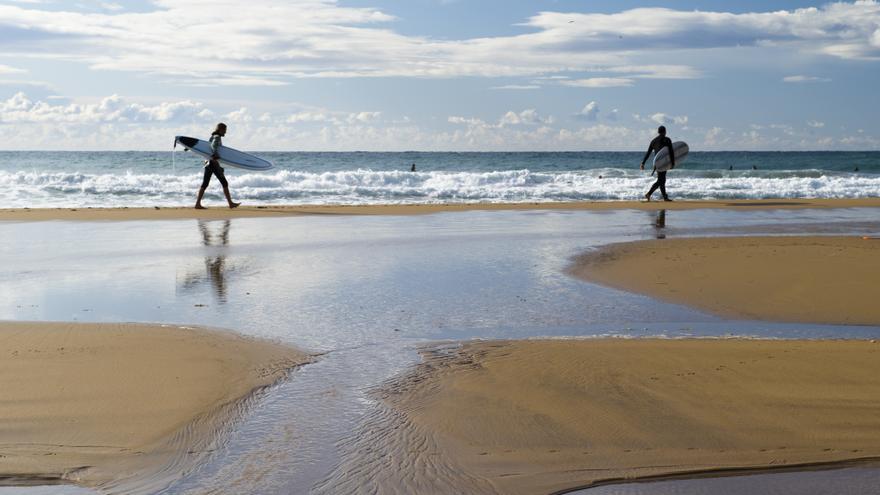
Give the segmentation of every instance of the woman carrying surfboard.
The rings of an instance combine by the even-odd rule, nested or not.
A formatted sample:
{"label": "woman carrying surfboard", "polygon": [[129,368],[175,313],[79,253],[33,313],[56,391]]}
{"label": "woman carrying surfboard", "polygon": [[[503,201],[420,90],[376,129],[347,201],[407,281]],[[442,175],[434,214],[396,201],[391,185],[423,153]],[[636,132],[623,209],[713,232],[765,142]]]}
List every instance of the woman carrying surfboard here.
{"label": "woman carrying surfboard", "polygon": [[225,135],[227,128],[226,124],[221,122],[217,124],[211,136],[210,141],[212,156],[206,162],[202,184],[198,192],[197,199],[195,206],[196,209],[206,209],[202,206],[201,201],[210,181],[212,175],[215,175],[222,186],[225,197],[228,203],[229,208],[236,208],[241,204],[232,201],[227,181],[225,177],[224,170],[220,165],[218,161],[219,155],[219,149],[222,144],[222,137]]}
{"label": "woman carrying surfboard", "polygon": [[[644,170],[646,162],[652,152],[660,152],[665,146],[668,150],[671,163],[670,169],[675,168],[675,154],[673,150],[673,145],[671,139],[666,136],[666,130],[665,126],[661,126],[657,129],[659,135],[652,140],[646,153],[641,163],[640,169]],[[645,196],[646,200],[651,201],[652,194],[659,188],[663,197],[663,201],[671,201],[666,192],[665,186],[667,170],[661,171],[657,170],[657,179]]]}

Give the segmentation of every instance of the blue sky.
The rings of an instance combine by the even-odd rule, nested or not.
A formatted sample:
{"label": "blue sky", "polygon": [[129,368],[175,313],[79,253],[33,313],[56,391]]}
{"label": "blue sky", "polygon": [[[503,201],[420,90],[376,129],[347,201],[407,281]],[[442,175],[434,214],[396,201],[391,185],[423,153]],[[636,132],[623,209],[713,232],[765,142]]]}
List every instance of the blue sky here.
{"label": "blue sky", "polygon": [[880,134],[873,122],[880,99],[873,94],[880,81],[880,4],[872,0],[830,3],[799,1],[688,1],[670,2],[567,0],[259,0],[200,0],[112,1],[0,0],[0,149],[166,149],[175,134],[205,135],[220,119],[231,126],[227,143],[247,150],[641,150],[661,122],[693,149],[814,150],[880,150]]}

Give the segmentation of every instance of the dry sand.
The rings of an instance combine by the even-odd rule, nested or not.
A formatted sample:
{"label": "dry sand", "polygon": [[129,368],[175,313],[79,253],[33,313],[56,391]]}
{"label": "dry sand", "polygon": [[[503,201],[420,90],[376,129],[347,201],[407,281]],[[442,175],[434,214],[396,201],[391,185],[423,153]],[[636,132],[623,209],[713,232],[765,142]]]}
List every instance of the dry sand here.
{"label": "dry sand", "polygon": [[187,207],[109,208],[35,208],[0,209],[0,220],[27,221],[68,220],[86,221],[105,220],[198,219],[214,219],[308,215],[406,215],[475,210],[533,210],[550,209],[573,210],[607,210],[622,209],[655,210],[725,209],[789,209],[824,208],[880,207],[880,198],[861,199],[790,199],[756,200],[715,200],[660,202],[617,201],[601,202],[517,203],[497,204],[493,203],[453,204],[378,205],[362,206],[345,205],[265,206],[251,206],[245,205],[233,210],[219,205],[202,211]]}
{"label": "dry sand", "polygon": [[880,278],[880,240],[857,237],[737,237],[655,240],[612,245],[579,257],[571,270],[573,274],[589,281],[644,294],[671,302],[690,305],[721,315],[742,318],[837,324],[880,325],[880,305],[877,300],[877,282]]}
{"label": "dry sand", "polygon": [[402,494],[408,487],[419,488],[419,493],[442,492],[444,472],[455,471],[455,478],[470,480],[471,487],[458,487],[461,493],[541,494],[615,480],[732,469],[753,469],[835,462],[880,456],[880,344],[864,341],[811,341],[602,339],[468,343],[455,352],[429,352],[423,365],[385,388],[385,400],[404,424],[385,428],[386,436],[402,443],[397,450],[407,461],[405,467],[423,469],[428,472],[381,473],[382,481]]}
{"label": "dry sand", "polygon": [[125,483],[131,482],[164,484],[163,476],[174,476],[203,456],[221,429],[239,415],[251,393],[286,376],[289,369],[310,360],[308,355],[289,347],[245,338],[223,332],[200,329],[128,324],[26,323],[0,322],[0,485],[66,482],[130,492]]}

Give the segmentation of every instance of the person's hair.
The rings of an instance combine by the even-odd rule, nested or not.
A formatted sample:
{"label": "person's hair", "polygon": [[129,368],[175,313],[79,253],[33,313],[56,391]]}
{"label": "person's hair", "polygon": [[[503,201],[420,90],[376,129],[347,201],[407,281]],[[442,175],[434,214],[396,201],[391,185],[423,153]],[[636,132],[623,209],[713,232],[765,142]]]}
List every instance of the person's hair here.
{"label": "person's hair", "polygon": [[220,122],[220,123],[217,124],[213,132],[212,131],[212,135],[217,134],[219,134],[221,129],[226,129],[227,127],[225,123]]}
{"label": "person's hair", "polygon": [[658,129],[658,133],[661,135],[665,135],[666,134],[666,130],[665,126],[660,125]]}

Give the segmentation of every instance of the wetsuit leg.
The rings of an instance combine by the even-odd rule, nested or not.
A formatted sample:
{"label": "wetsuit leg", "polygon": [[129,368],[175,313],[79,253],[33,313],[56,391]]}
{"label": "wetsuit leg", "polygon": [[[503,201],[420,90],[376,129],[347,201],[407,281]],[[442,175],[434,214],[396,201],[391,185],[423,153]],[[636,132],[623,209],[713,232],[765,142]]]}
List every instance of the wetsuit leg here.
{"label": "wetsuit leg", "polygon": [[228,187],[228,182],[225,177],[224,168],[216,164],[213,172],[216,176],[221,184],[224,188]]}
{"label": "wetsuit leg", "polygon": [[212,173],[213,173],[211,164],[209,165],[204,168],[204,173],[203,180],[201,185],[201,189],[205,189],[208,187],[211,177]]}
{"label": "wetsuit leg", "polygon": [[658,178],[657,183],[659,184],[659,188],[664,199],[668,199],[665,186],[666,182],[666,178],[667,172],[658,172]]}
{"label": "wetsuit leg", "polygon": [[666,198],[665,186],[666,178],[666,171],[662,172],[657,172],[657,180],[653,184],[647,194],[648,198],[656,191],[658,187],[660,188],[664,198]]}

